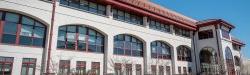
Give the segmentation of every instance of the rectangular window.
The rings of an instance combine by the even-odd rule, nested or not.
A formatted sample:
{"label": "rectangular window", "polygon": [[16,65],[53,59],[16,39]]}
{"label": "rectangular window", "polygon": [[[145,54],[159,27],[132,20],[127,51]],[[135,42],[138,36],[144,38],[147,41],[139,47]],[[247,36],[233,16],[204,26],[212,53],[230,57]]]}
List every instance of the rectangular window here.
{"label": "rectangular window", "polygon": [[153,75],[156,75],[156,65],[151,65],[151,70]]}
{"label": "rectangular window", "polygon": [[15,44],[16,40],[17,25],[17,23],[11,22],[10,22],[5,22],[4,24],[3,31],[2,42],[5,43],[11,44]]}
{"label": "rectangular window", "polygon": [[0,74],[3,75],[11,75],[13,64],[14,58],[12,57],[1,57],[0,55]]}
{"label": "rectangular window", "polygon": [[164,66],[159,66],[159,73],[158,71],[159,74],[157,75],[164,75]]}
{"label": "rectangular window", "polygon": [[123,71],[122,73],[122,64],[120,63],[115,63],[115,75],[122,75]]}
{"label": "rectangular window", "polygon": [[91,66],[92,70],[90,75],[100,75],[100,62],[92,62]]}
{"label": "rectangular window", "polygon": [[222,31],[222,37],[228,39],[230,39],[230,33],[229,35],[230,32],[224,29],[220,30]]}
{"label": "rectangular window", "polygon": [[136,75],[142,75],[142,68],[140,64],[136,64]]}
{"label": "rectangular window", "polygon": [[98,14],[102,15],[106,15],[106,6],[105,5],[97,4],[97,3],[86,0],[60,0],[60,4],[65,5],[72,7],[81,9],[87,11]]}
{"label": "rectangular window", "polygon": [[169,24],[165,24],[151,19],[148,21],[150,22],[149,25],[150,29],[154,29],[162,32],[170,32],[170,25]]}
{"label": "rectangular window", "polygon": [[175,30],[175,34],[181,36],[188,37],[192,37],[190,35],[190,31],[189,30],[177,27],[175,27],[174,30]]}
{"label": "rectangular window", "polygon": [[62,75],[69,75],[70,73],[70,60],[60,60],[59,63],[59,74]]}
{"label": "rectangular window", "polygon": [[171,71],[170,66],[166,66],[166,74],[169,75],[171,74]]}
{"label": "rectangular window", "polygon": [[188,67],[188,73],[191,75],[192,73],[192,68],[190,67]]}
{"label": "rectangular window", "polygon": [[130,23],[138,25],[143,25],[143,21],[142,23],[143,20],[143,17],[136,15],[132,14],[132,13],[121,10],[115,9],[113,8],[112,10],[113,14],[113,18],[116,19]]}
{"label": "rectangular window", "polygon": [[126,64],[125,67],[125,75],[132,75],[132,64]]}
{"label": "rectangular window", "polygon": [[182,74],[181,69],[181,67],[178,67],[178,73],[181,74]]}
{"label": "rectangular window", "polygon": [[206,31],[202,31],[198,32],[198,35],[200,40],[203,39],[213,38],[213,31],[211,30],[204,30]]}
{"label": "rectangular window", "polygon": [[86,71],[86,62],[84,61],[77,61],[76,68],[76,75],[86,75],[87,74]]}
{"label": "rectangular window", "polygon": [[23,58],[22,63],[21,75],[35,75],[36,65],[36,59],[34,58]]}
{"label": "rectangular window", "polygon": [[187,74],[187,68],[185,67],[183,67],[183,74],[187,75],[185,74]]}

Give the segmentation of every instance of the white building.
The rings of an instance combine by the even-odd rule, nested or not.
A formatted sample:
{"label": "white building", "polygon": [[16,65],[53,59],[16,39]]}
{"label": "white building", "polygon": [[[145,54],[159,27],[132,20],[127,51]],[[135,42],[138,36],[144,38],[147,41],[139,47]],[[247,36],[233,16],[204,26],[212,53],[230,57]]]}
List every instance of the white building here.
{"label": "white building", "polygon": [[[219,75],[223,74],[230,75],[240,75],[240,70],[239,64],[240,58],[240,48],[245,45],[245,44],[234,38],[230,35],[230,31],[235,27],[222,19],[211,19],[203,21],[198,21],[185,16],[155,4],[147,0],[58,0],[55,4],[55,13],[53,10],[53,4],[51,1],[31,0],[0,0],[0,75],[41,75],[47,73],[53,73],[61,75],[70,75],[68,74],[84,75],[88,73],[95,75],[105,75],[110,74],[119,75],[123,73],[126,75],[143,75],[147,74],[160,75],[187,74],[198,75],[218,74]],[[54,17],[51,15],[54,13]]]}

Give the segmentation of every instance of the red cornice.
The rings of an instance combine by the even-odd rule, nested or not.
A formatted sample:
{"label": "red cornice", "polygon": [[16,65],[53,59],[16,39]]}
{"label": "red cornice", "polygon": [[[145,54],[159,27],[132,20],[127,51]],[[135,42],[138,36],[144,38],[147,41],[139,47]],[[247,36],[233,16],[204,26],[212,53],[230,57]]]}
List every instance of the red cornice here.
{"label": "red cornice", "polygon": [[123,9],[127,9],[131,11],[135,12],[139,14],[143,14],[145,16],[149,16],[151,19],[151,17],[157,20],[158,20],[174,24],[175,25],[182,27],[184,27],[191,30],[196,30],[196,27],[195,22],[193,22],[178,16],[169,12],[165,11],[164,11],[161,9],[156,7],[150,6],[152,5],[145,3],[149,1],[133,0],[101,0],[104,2],[108,4],[110,4],[115,7]]}
{"label": "red cornice", "polygon": [[198,27],[202,27],[212,25],[219,25],[217,24],[222,25],[231,29],[235,28],[236,27],[231,24],[221,19],[209,19],[207,20],[198,22],[197,25]]}
{"label": "red cornice", "polygon": [[239,40],[235,38],[232,38],[232,43],[242,46],[246,45],[244,44],[246,43],[244,43]]}

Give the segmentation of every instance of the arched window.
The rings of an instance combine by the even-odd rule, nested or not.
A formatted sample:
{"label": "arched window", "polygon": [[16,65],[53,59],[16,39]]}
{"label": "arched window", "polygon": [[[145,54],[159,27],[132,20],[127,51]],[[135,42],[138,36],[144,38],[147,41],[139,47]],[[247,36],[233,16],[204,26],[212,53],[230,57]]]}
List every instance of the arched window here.
{"label": "arched window", "polygon": [[124,34],[121,34],[114,37],[114,54],[121,55],[136,56],[142,57],[143,55],[143,45],[142,41],[141,41],[138,39],[132,36]]}
{"label": "arched window", "polygon": [[204,74],[205,75],[218,75],[219,73],[219,69],[217,61],[216,63],[217,59],[217,54],[214,49],[210,47],[205,47],[207,48],[203,48],[200,53],[199,55],[200,59],[200,66],[202,75]]}
{"label": "arched window", "polygon": [[66,26],[60,26],[59,28],[58,37],[57,48],[73,50],[82,51],[93,52],[104,53],[104,36],[100,33],[90,28],[78,25],[68,25]]}
{"label": "arched window", "polygon": [[167,59],[171,59],[171,50],[170,46],[160,41],[155,41],[151,43],[151,56],[152,58]]}
{"label": "arched window", "polygon": [[234,63],[233,56],[230,48],[228,47],[226,47],[225,54],[227,67],[228,72],[227,70],[228,74],[229,75],[234,75],[235,74]]}
{"label": "arched window", "polygon": [[177,54],[178,58],[176,58],[180,61],[187,61],[191,62],[192,61],[191,54],[191,50],[187,47],[182,45],[182,46],[177,47]]}
{"label": "arched window", "polygon": [[234,56],[235,61],[235,65],[238,66],[240,66],[240,58],[238,56]]}
{"label": "arched window", "polygon": [[0,42],[3,43],[9,44],[22,45],[31,46],[44,47],[45,43],[46,31],[46,26],[38,21],[26,16],[20,14],[8,12],[0,11],[0,18],[1,22],[0,27]]}

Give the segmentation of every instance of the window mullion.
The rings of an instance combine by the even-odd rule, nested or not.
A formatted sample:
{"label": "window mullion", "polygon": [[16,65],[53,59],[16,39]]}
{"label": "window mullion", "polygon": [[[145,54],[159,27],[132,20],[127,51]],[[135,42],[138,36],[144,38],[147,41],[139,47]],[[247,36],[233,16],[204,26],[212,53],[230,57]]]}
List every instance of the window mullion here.
{"label": "window mullion", "polygon": [[0,23],[0,44],[2,41],[3,29],[4,21],[1,20]]}
{"label": "window mullion", "polygon": [[76,34],[75,37],[75,50],[78,50],[78,44],[79,40],[78,42],[79,33],[80,32],[76,33],[74,34]]}
{"label": "window mullion", "polygon": [[20,39],[20,34],[22,25],[21,24],[17,24],[17,28],[16,37],[16,43],[14,44],[19,45]]}

